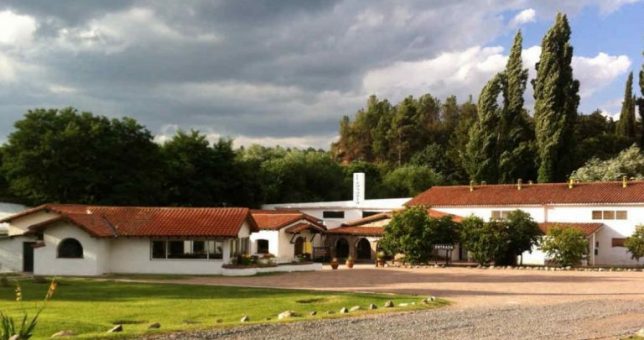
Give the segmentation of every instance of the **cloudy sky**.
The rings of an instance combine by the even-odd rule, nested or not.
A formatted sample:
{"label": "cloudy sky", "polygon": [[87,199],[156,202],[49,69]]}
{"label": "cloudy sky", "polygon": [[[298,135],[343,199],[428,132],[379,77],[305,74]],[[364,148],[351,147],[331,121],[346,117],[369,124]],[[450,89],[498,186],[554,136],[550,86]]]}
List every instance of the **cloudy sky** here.
{"label": "cloudy sky", "polygon": [[[558,10],[568,13],[573,32],[574,76],[581,81],[581,111],[587,113],[599,108],[612,116],[619,111],[625,79],[629,71],[640,69],[644,44],[644,2],[635,0],[503,1],[404,1],[356,0],[284,1],[114,0],[56,1],[46,0],[3,0],[0,6],[0,141],[5,141],[15,121],[29,108],[72,106],[112,117],[132,116],[148,127],[160,142],[177,129],[198,129],[212,137],[234,137],[237,145],[253,144],[327,147],[336,135],[339,118],[360,108],[370,93],[396,102],[406,95],[430,93],[441,98],[454,93],[461,100],[476,96],[487,79],[503,68],[514,33],[520,28],[524,34],[524,61],[533,76],[541,39]],[[530,105],[531,93],[525,94]]]}

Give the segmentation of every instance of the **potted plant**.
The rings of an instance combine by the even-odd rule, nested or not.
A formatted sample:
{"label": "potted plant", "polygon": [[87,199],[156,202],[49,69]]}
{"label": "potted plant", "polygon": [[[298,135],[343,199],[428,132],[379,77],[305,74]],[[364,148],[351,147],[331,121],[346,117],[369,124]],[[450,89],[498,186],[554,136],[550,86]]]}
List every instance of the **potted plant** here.
{"label": "potted plant", "polygon": [[348,258],[347,256],[346,262],[346,266],[349,268],[353,268],[354,264],[354,261],[352,257],[350,255]]}
{"label": "potted plant", "polygon": [[338,259],[334,257],[331,261],[330,264],[333,270],[337,270],[339,265],[338,260]]}
{"label": "potted plant", "polygon": [[384,252],[380,251],[376,253],[376,267],[384,267],[385,261],[384,256],[385,258],[385,256]]}

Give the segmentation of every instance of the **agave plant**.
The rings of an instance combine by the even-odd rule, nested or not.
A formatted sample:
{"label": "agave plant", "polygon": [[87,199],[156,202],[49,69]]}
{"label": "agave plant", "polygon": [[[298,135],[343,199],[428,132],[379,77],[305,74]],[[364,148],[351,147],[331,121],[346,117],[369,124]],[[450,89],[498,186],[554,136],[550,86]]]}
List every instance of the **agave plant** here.
{"label": "agave plant", "polygon": [[[32,337],[38,321],[39,316],[46,306],[48,301],[53,297],[57,287],[57,283],[55,279],[52,279],[47,293],[42,304],[39,307],[37,304],[35,313],[31,319],[24,308],[22,309],[23,315],[22,320],[17,324],[15,320],[12,317],[0,312],[0,325],[1,329],[0,340],[22,340],[29,339]],[[16,301],[22,305],[22,290],[20,284],[17,282],[15,293],[16,291]]]}

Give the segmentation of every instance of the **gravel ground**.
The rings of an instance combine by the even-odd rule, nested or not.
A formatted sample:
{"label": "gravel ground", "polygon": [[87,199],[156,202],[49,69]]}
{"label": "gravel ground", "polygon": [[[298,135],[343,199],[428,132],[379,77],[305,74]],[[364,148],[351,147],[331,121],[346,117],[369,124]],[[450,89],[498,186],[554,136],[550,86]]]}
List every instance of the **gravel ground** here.
{"label": "gravel ground", "polygon": [[238,339],[400,339],[415,338],[462,339],[522,338],[527,339],[583,339],[616,338],[632,334],[644,326],[644,301],[640,299],[630,300],[619,300],[612,299],[579,301],[547,305],[478,307],[465,309],[452,307],[434,310],[392,314],[383,314],[352,318],[298,322],[283,324],[256,325],[191,333],[181,333],[158,336],[148,339],[213,339],[217,338]]}

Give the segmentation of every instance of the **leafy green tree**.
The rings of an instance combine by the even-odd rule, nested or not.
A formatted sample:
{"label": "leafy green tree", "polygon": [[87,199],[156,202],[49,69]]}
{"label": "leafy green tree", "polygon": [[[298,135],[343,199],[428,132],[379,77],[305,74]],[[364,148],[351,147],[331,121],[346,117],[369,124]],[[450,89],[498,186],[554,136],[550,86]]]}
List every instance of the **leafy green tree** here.
{"label": "leafy green tree", "polygon": [[111,119],[86,112],[80,113],[72,108],[60,109],[38,109],[27,112],[22,120],[15,122],[15,131],[10,134],[7,144],[3,146],[3,159],[2,170],[9,183],[9,190],[20,200],[29,204],[38,204],[47,202],[110,204],[155,204],[159,202],[162,163],[158,146],[153,142],[151,133],[131,118]]}
{"label": "leafy green tree", "polygon": [[633,95],[632,85],[633,81],[633,73],[631,72],[628,77],[625,88],[624,98],[622,105],[619,121],[617,123],[617,131],[618,135],[623,136],[631,141],[635,140],[636,132],[635,103],[636,99]]}
{"label": "leafy green tree", "polygon": [[559,13],[556,18],[555,23],[544,36],[541,46],[542,50],[539,61],[536,65],[536,77],[533,81],[535,104],[534,108],[535,130],[537,149],[540,163],[538,171],[538,182],[564,181],[572,168],[572,153],[574,149],[573,134],[579,100],[579,82],[573,78],[573,71],[571,64],[573,49],[569,41],[571,32],[566,15]]}
{"label": "leafy green tree", "polygon": [[480,217],[471,216],[464,219],[461,224],[460,233],[460,239],[461,245],[465,247],[472,255],[474,260],[479,264],[484,265],[488,264],[496,259],[501,257],[508,252],[508,229],[506,225],[500,221],[493,220],[488,222],[483,221]]}
{"label": "leafy green tree", "polygon": [[172,205],[213,206],[231,205],[232,184],[243,180],[238,175],[235,165],[235,153],[232,147],[232,140],[219,140],[212,148],[205,136],[196,131],[187,132],[179,131],[173,138],[161,146],[163,158],[166,164],[164,177],[166,197],[166,203]]}
{"label": "leafy green tree", "polygon": [[433,253],[433,245],[438,244],[452,244],[456,242],[457,238],[457,225],[453,222],[449,216],[438,219],[430,218],[427,213],[426,208],[421,206],[416,206],[394,214],[393,218],[385,228],[384,234],[380,242],[380,246],[389,254],[394,254],[401,253],[405,255],[405,260],[412,263],[425,263],[430,259]]}
{"label": "leafy green tree", "polygon": [[611,181],[618,180],[625,176],[628,178],[644,179],[644,153],[636,146],[634,145],[629,148],[622,151],[614,158],[603,161],[596,158],[591,159],[582,167],[574,171],[570,176],[574,178],[583,181]]}
{"label": "leafy green tree", "polygon": [[290,150],[283,157],[270,159],[262,163],[260,170],[264,179],[266,194],[264,201],[274,203],[337,200],[344,198],[347,192],[343,190],[344,180],[344,173],[342,167],[333,159],[329,153],[317,151]]}
{"label": "leafy green tree", "polygon": [[534,160],[535,156],[533,143],[534,133],[529,123],[529,118],[524,109],[524,94],[528,77],[528,70],[523,68],[523,64],[521,56],[522,48],[522,36],[520,30],[516,35],[504,73],[502,73],[504,102],[499,129],[499,147],[498,182],[503,183],[512,183],[521,178],[533,178],[535,165]]}
{"label": "leafy green tree", "polygon": [[502,90],[502,76],[496,75],[493,79],[489,81],[483,89],[479,97],[478,108],[478,120],[472,127],[469,133],[470,139],[466,147],[466,169],[471,179],[478,181],[486,181],[489,183],[496,183],[498,179],[498,127],[501,119],[498,104],[498,98]]}
{"label": "leafy green tree", "polygon": [[634,259],[639,263],[640,258],[644,258],[644,225],[638,225],[632,236],[629,237],[625,240],[624,245],[631,254],[632,258]]}
{"label": "leafy green tree", "polygon": [[515,265],[517,258],[527,251],[531,252],[534,245],[538,245],[539,240],[541,239],[542,233],[537,224],[527,212],[520,210],[514,210],[508,214],[508,217],[503,221],[507,226],[508,230],[507,251],[502,258],[497,259],[496,263],[511,265]]}
{"label": "leafy green tree", "polygon": [[564,227],[555,227],[549,230],[547,234],[543,239],[541,245],[541,250],[543,251],[558,264],[561,266],[571,266],[578,265],[588,251],[588,242],[584,234],[578,230],[573,228],[562,226]]}
{"label": "leafy green tree", "polygon": [[384,176],[383,181],[384,190],[388,193],[388,197],[409,197],[414,196],[421,192],[426,190],[431,187],[443,183],[443,176],[430,168],[416,165],[405,165],[395,169]]}

